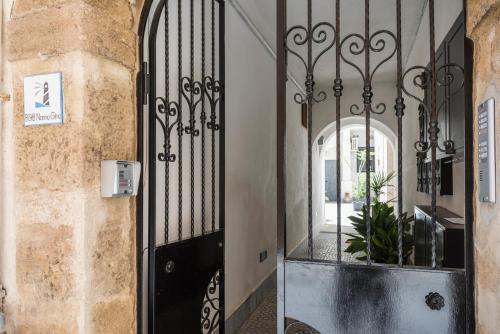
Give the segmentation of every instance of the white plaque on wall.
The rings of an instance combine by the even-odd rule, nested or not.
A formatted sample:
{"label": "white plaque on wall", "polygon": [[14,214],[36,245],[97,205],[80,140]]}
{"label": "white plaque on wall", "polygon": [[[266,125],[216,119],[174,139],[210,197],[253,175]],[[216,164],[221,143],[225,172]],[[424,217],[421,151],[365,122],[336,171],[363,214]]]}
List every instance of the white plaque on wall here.
{"label": "white plaque on wall", "polygon": [[64,107],[63,94],[62,73],[59,72],[55,73],[51,73],[38,75],[28,76],[24,78],[24,122],[25,126],[32,126],[54,124],[63,124],[64,118]]}

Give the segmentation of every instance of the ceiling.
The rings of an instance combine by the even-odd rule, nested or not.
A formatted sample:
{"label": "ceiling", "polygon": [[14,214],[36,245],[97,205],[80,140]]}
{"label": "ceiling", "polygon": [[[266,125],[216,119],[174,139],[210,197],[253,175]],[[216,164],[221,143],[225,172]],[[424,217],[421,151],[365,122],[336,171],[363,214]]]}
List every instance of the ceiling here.
{"label": "ceiling", "polygon": [[[268,0],[232,0],[238,2],[258,28],[265,38],[275,49],[276,13],[276,1]],[[410,52],[421,21],[426,0],[403,0],[402,19],[402,55],[404,64]],[[354,33],[364,34],[365,25],[364,20],[364,0],[343,0],[341,4],[341,40],[347,35]],[[377,31],[383,29],[396,33],[396,0],[372,0],[370,11],[370,29],[372,34]],[[332,86],[335,75],[335,53],[333,48],[325,53],[318,62],[314,72],[315,80],[318,86]],[[335,21],[335,2],[331,0],[314,0],[312,13],[313,19],[313,25],[320,22],[328,22],[334,25]],[[305,0],[288,0],[288,27],[307,24],[307,9]],[[395,56],[377,70],[374,81],[396,81],[396,58]],[[391,54],[395,47],[393,40],[381,34],[387,42],[385,49],[380,52],[371,52],[371,63],[372,69]],[[341,66],[341,75],[345,83],[361,84],[361,74],[351,66],[342,61]],[[289,69],[296,78],[301,82],[305,80],[305,72],[304,65],[293,55],[289,55]],[[357,56],[349,55],[349,43],[355,39],[350,39],[343,45],[343,52],[348,60],[364,69],[364,53]],[[328,35],[326,42],[313,46],[313,57],[321,52],[326,46],[332,43],[333,31],[329,27],[326,31]],[[302,57],[306,58],[306,46],[296,47],[290,37],[289,42],[289,47],[293,47]]]}

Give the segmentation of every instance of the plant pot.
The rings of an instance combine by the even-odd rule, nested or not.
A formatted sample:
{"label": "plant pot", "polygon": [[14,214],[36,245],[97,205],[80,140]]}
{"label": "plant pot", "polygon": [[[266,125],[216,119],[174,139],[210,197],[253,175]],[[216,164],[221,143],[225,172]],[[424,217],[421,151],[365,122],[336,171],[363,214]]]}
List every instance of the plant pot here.
{"label": "plant pot", "polygon": [[357,199],[354,199],[352,203],[353,205],[353,210],[356,212],[362,211],[363,207],[366,203],[366,201],[365,199],[361,200]]}

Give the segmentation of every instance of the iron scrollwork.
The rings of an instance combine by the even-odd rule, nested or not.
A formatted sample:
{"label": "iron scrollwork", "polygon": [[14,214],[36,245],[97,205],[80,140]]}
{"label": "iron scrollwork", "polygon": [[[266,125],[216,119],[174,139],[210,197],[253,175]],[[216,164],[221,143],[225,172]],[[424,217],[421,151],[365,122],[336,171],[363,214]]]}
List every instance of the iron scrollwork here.
{"label": "iron scrollwork", "polygon": [[[386,63],[393,58],[397,51],[397,38],[390,30],[378,30],[367,38],[358,33],[352,33],[344,37],[340,43],[340,55],[342,60],[349,65],[359,73],[364,83],[362,97],[364,106],[363,110],[357,103],[350,106],[350,113],[359,116],[366,112],[374,113],[379,115],[385,113],[387,106],[384,102],[377,103],[373,109],[373,90],[372,85],[373,79],[378,70]],[[370,71],[369,66],[369,57],[366,66],[365,71],[353,61],[348,58],[345,53],[347,49],[351,56],[359,56],[368,53],[381,53],[388,50],[388,43],[395,45],[390,49],[387,55]],[[397,106],[400,111],[404,109],[402,102],[400,100]],[[345,47],[346,43],[349,46]]]}
{"label": "iron scrollwork", "polygon": [[[406,70],[402,78],[402,90],[409,98],[413,99],[419,103],[419,115],[423,121],[430,115],[430,111],[423,98],[418,97],[405,83],[408,77],[411,77],[411,82],[414,87],[421,90],[425,90],[429,84],[432,76],[430,71],[427,67],[421,66],[413,66]],[[430,150],[431,146],[429,142],[425,140],[425,136],[420,133],[419,139],[414,143],[414,147],[418,154],[416,155],[423,156]],[[436,131],[439,132],[439,129],[433,129],[432,133],[437,135]],[[429,127],[429,141],[431,141],[431,130]]]}
{"label": "iron scrollwork", "polygon": [[216,113],[217,106],[223,94],[223,90],[221,84],[219,80],[215,80],[212,76],[206,76],[203,81],[203,88],[206,95],[208,99],[210,108],[210,120],[207,124],[207,128],[211,130],[218,131],[220,128],[219,124],[217,124],[217,120]]}
{"label": "iron scrollwork", "polygon": [[[438,87],[443,87],[446,91],[446,97],[444,101],[442,101],[437,110],[437,114],[439,115],[441,111],[445,108],[449,109],[449,101],[463,89],[464,85],[464,69],[460,65],[453,63],[443,65],[436,70],[436,79]],[[437,149],[444,153],[451,154],[455,153],[455,142],[449,138],[446,138],[443,142],[443,148],[437,142]],[[453,70],[457,71],[459,75],[462,79],[457,88],[450,92],[453,84],[456,80],[456,75],[451,71]],[[446,112],[450,112],[447,109]]]}
{"label": "iron scrollwork", "polygon": [[191,134],[195,137],[199,135],[199,131],[196,127],[195,112],[198,105],[201,101],[203,97],[202,90],[202,85],[200,81],[195,81],[191,78],[187,77],[183,77],[181,82],[182,88],[182,94],[188,105],[190,113],[189,125],[184,128],[186,134]]}
{"label": "iron scrollwork", "polygon": [[219,269],[211,279],[207,288],[204,298],[202,306],[201,321],[201,328],[203,334],[210,334],[218,332],[219,324],[221,320],[221,311],[219,295],[220,284],[222,279],[222,271]]}
{"label": "iron scrollwork", "polygon": [[[331,49],[338,39],[337,32],[334,26],[328,22],[320,22],[314,25],[312,23],[312,0],[307,0],[307,26],[297,25],[290,27],[284,37],[284,44],[286,52],[295,56],[304,67],[306,80],[305,85],[306,88],[305,95],[297,92],[294,96],[294,100],[297,104],[302,105],[307,104],[307,131],[308,153],[308,177],[309,181],[308,190],[308,253],[311,260],[313,256],[312,221],[312,187],[311,183],[312,177],[312,107],[313,103],[319,103],[327,99],[327,94],[325,91],[315,92],[314,70],[319,61],[326,52]],[[302,57],[297,48],[306,46],[307,54],[306,58]],[[319,50],[315,55],[313,51],[313,46],[319,47]],[[329,32],[332,32],[333,37],[329,38]]]}
{"label": "iron scrollwork", "polygon": [[[174,101],[167,101],[161,97],[156,97],[157,107],[157,111],[155,116],[163,131],[164,137],[165,138],[164,151],[158,154],[158,158],[160,161],[167,162],[171,163],[176,161],[176,155],[171,152],[171,148],[170,141],[172,129],[173,129],[175,124],[179,122],[180,113],[179,104]],[[168,118],[177,116],[177,119],[173,122],[169,124],[169,122],[165,123],[161,116],[161,115],[165,115],[166,120]]]}
{"label": "iron scrollwork", "polygon": [[[402,89],[405,94],[419,103],[419,121],[421,118],[425,119],[430,118],[430,111],[428,106],[425,101],[414,93],[410,92],[410,90],[405,84],[408,76],[412,73],[417,72],[413,77],[411,82],[415,88],[423,90],[427,89],[428,85],[432,85],[432,74],[428,67],[421,66],[414,66],[407,69],[403,76],[403,82]],[[437,108],[437,116],[447,105],[448,100],[460,92],[464,86],[464,69],[458,64],[451,63],[439,67],[436,71],[436,86],[449,89],[456,80],[457,75],[449,71],[453,69],[461,74],[462,80],[458,85],[440,104]],[[425,155],[433,145],[440,151],[449,154],[455,153],[455,145],[453,140],[446,138],[443,142],[443,147],[438,141],[438,135],[441,130],[436,119],[428,123],[429,142],[425,141],[420,133],[419,140],[413,143],[418,155]]]}
{"label": "iron scrollwork", "polygon": [[[315,85],[314,78],[314,71],[318,62],[324,54],[332,48],[336,42],[336,38],[334,37],[328,43],[329,37],[328,31],[330,30],[335,37],[335,29],[333,25],[328,22],[319,22],[310,29],[301,25],[292,26],[288,31],[285,38],[285,47],[287,51],[295,56],[302,64],[306,72],[306,80],[305,84],[306,88],[306,97],[299,93],[294,94],[294,100],[297,104],[301,105],[308,102],[310,100],[319,103],[327,99],[327,93],[324,91],[320,91],[315,95],[314,89]],[[319,45],[325,44],[325,47],[320,50],[316,56],[312,59],[312,55],[308,55],[308,61],[293,47],[292,48],[290,41],[297,47],[314,44]]]}

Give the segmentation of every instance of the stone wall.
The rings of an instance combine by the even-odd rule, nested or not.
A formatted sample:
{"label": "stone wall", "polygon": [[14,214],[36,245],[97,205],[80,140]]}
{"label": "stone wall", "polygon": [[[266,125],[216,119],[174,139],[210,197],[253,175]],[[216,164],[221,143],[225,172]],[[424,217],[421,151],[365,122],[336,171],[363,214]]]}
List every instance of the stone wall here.
{"label": "stone wall", "polygon": [[[487,204],[476,202],[475,241],[477,328],[477,333],[497,333],[500,326],[500,253],[499,249],[500,241],[500,203],[499,199],[496,204]],[[496,139],[497,159],[500,155],[500,136],[498,135],[500,126],[500,0],[468,0],[468,35],[474,40],[474,108],[475,124],[477,124],[477,107],[484,100],[491,97],[496,98],[496,123],[497,135]],[[500,169],[497,165],[497,194],[500,194]],[[475,126],[475,144],[477,148],[477,130]],[[474,184],[478,184],[477,176]],[[477,168],[477,158],[475,162]],[[477,192],[475,198],[478,199]]]}
{"label": "stone wall", "polygon": [[[10,134],[11,138],[2,142],[4,178],[10,169],[12,178],[3,184],[3,193],[9,193],[9,199],[2,198],[4,223],[13,225],[9,238],[15,238],[15,249],[4,255],[3,263],[14,263],[4,275],[9,293],[7,312],[10,333],[134,333],[136,328],[135,199],[101,199],[100,194],[100,161],[104,159],[136,159],[136,119],[135,94],[137,19],[141,6],[126,0],[3,0],[10,7],[3,10],[9,13],[6,23],[6,74],[11,80],[11,102],[2,109],[2,132]],[[23,106],[23,77],[28,75],[59,71],[64,74],[65,122],[62,126],[24,127]]]}

